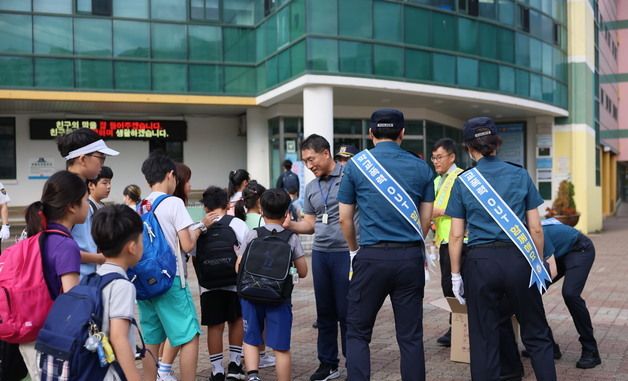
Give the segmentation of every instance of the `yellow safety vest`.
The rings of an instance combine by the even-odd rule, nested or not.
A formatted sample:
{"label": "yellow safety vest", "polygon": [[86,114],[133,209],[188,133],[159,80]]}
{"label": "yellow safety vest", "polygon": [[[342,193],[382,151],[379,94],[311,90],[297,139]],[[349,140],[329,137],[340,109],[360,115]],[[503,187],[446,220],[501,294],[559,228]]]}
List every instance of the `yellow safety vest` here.
{"label": "yellow safety vest", "polygon": [[[449,173],[441,185],[439,184],[442,180],[442,175],[434,179],[434,188],[438,189],[433,208],[445,210],[449,200],[454,183],[457,177],[463,171],[461,168],[457,168]],[[436,227],[435,236],[435,243],[438,248],[443,243],[447,243],[448,241],[451,228],[451,217],[445,215],[435,218],[434,222]]]}

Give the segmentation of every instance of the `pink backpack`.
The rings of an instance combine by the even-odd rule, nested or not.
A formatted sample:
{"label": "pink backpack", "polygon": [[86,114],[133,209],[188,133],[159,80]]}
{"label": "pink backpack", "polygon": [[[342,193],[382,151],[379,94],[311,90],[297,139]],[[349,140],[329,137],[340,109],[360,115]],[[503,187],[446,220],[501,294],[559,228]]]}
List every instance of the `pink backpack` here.
{"label": "pink backpack", "polygon": [[69,237],[68,233],[58,230],[47,230],[19,242],[5,250],[0,257],[0,340],[12,343],[26,343],[35,341],[39,332],[43,325],[52,306],[53,301],[44,277],[42,261],[42,243],[47,233],[60,234]]}

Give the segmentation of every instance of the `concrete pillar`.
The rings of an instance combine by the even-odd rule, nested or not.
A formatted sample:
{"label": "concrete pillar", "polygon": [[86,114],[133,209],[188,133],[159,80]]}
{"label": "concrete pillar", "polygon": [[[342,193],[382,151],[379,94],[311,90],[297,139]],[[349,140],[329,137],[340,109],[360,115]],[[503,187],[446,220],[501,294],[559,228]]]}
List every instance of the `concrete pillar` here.
{"label": "concrete pillar", "polygon": [[263,108],[249,108],[246,115],[247,131],[247,168],[252,179],[256,179],[262,184],[267,187],[271,185],[270,170],[269,135],[267,121]]}
{"label": "concrete pillar", "polygon": [[[330,142],[332,156],[334,152],[333,141],[333,88],[326,86],[314,86],[312,87],[307,87],[303,89],[303,104],[304,126],[304,138],[314,133],[323,136]],[[305,182],[307,183],[315,177],[307,168],[305,171]]]}

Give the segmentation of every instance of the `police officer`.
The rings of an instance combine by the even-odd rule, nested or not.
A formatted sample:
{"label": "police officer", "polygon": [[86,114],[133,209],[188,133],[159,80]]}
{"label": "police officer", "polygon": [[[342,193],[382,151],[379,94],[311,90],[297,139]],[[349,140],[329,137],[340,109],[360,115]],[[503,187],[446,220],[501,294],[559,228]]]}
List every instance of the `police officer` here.
{"label": "police officer", "polygon": [[[10,199],[4,186],[1,182],[0,184],[0,216],[2,224],[0,231],[0,245],[2,241],[9,240],[10,236],[9,216],[8,209],[8,203]],[[1,246],[0,251],[1,253]]]}
{"label": "police officer", "polygon": [[[501,161],[495,154],[501,143],[492,118],[478,117],[466,121],[463,130],[464,146],[473,161],[478,162],[476,167],[462,173],[456,181],[445,213],[453,218],[449,242],[452,277],[452,292],[463,303],[468,300],[468,314],[472,379],[476,381],[494,381],[500,379],[500,341],[497,332],[503,313],[500,309],[503,297],[510,303],[520,324],[523,343],[531,355],[533,368],[538,381],[556,381],[552,343],[540,292],[534,287],[529,287],[532,269],[521,250],[525,250],[528,257],[533,247],[543,248],[543,233],[537,208],[543,201],[526,170],[517,166]],[[517,220],[525,222],[529,230],[529,236],[522,232],[518,224],[516,231],[530,245],[523,247],[516,245],[507,231],[503,230],[494,218],[504,224],[504,215],[509,222]],[[466,221],[468,233],[468,250],[464,264],[464,284],[460,274],[460,261]],[[479,195],[487,193],[487,189],[494,189],[495,196],[490,198],[492,209],[481,201]],[[542,259],[541,253],[536,252],[533,259]],[[485,185],[477,186],[480,178],[489,185]],[[496,200],[505,204],[496,209]],[[467,183],[472,177],[476,182]]]}
{"label": "police officer", "polygon": [[345,165],[354,155],[358,153],[358,151],[356,147],[352,145],[341,145],[337,153],[335,154],[334,159],[336,162],[342,165]]}
{"label": "police officer", "polygon": [[[374,112],[371,117],[369,135],[375,145],[373,149],[360,152],[347,163],[338,195],[340,206],[340,223],[352,256],[352,277],[349,286],[347,320],[347,352],[348,376],[351,381],[370,380],[370,355],[369,346],[376,317],[386,297],[390,296],[395,318],[395,325],[401,357],[400,364],[401,376],[404,381],[425,380],[422,316],[422,301],[424,293],[424,248],[423,237],[429,228],[434,197],[433,184],[433,172],[425,162],[400,147],[404,134],[404,116],[399,110],[383,109]],[[358,217],[359,233],[359,247],[353,219],[356,206],[360,212]]]}
{"label": "police officer", "polygon": [[[455,180],[462,171],[455,163],[456,159],[456,146],[454,141],[449,138],[444,138],[437,141],[433,146],[431,160],[438,175],[434,180],[434,188],[436,193],[432,217],[435,227],[435,243],[439,250],[439,256],[441,275],[441,285],[443,293],[445,297],[454,297],[451,284],[451,267],[449,257],[449,247],[448,243],[451,224],[451,218],[444,214],[451,192]],[[449,347],[451,344],[451,326],[447,332],[436,341],[440,344]]]}

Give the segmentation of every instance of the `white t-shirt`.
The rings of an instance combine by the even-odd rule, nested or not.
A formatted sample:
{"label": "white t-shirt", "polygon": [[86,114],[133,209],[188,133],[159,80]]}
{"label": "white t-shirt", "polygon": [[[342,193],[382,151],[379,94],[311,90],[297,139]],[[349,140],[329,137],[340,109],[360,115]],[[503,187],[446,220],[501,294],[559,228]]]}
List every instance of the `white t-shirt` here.
{"label": "white t-shirt", "polygon": [[[113,264],[105,263],[96,271],[100,276],[110,273],[117,273],[124,276],[125,279],[114,280],[105,287],[102,292],[103,316],[103,321],[101,329],[110,340],[110,329],[109,320],[113,318],[118,319],[125,319],[131,321],[135,315],[135,304],[136,292],[135,287],[128,279],[126,273],[123,268]],[[129,329],[128,338],[131,349],[131,353],[135,353],[135,333],[137,329],[134,325],[130,325]],[[116,381],[121,380],[114,367],[110,366],[104,380],[107,381]]]}
{"label": "white t-shirt", "polygon": [[0,205],[3,204],[10,202],[10,198],[3,184],[1,182],[0,185]]}
{"label": "white t-shirt", "polygon": [[[180,198],[172,196],[165,199],[159,204],[155,212],[155,214],[158,220],[164,235],[175,256],[177,255],[178,236],[177,232],[187,228],[194,223],[182,200]],[[146,198],[151,205],[160,196],[166,193],[161,192],[153,192]],[[176,275],[180,275],[179,269]]]}

